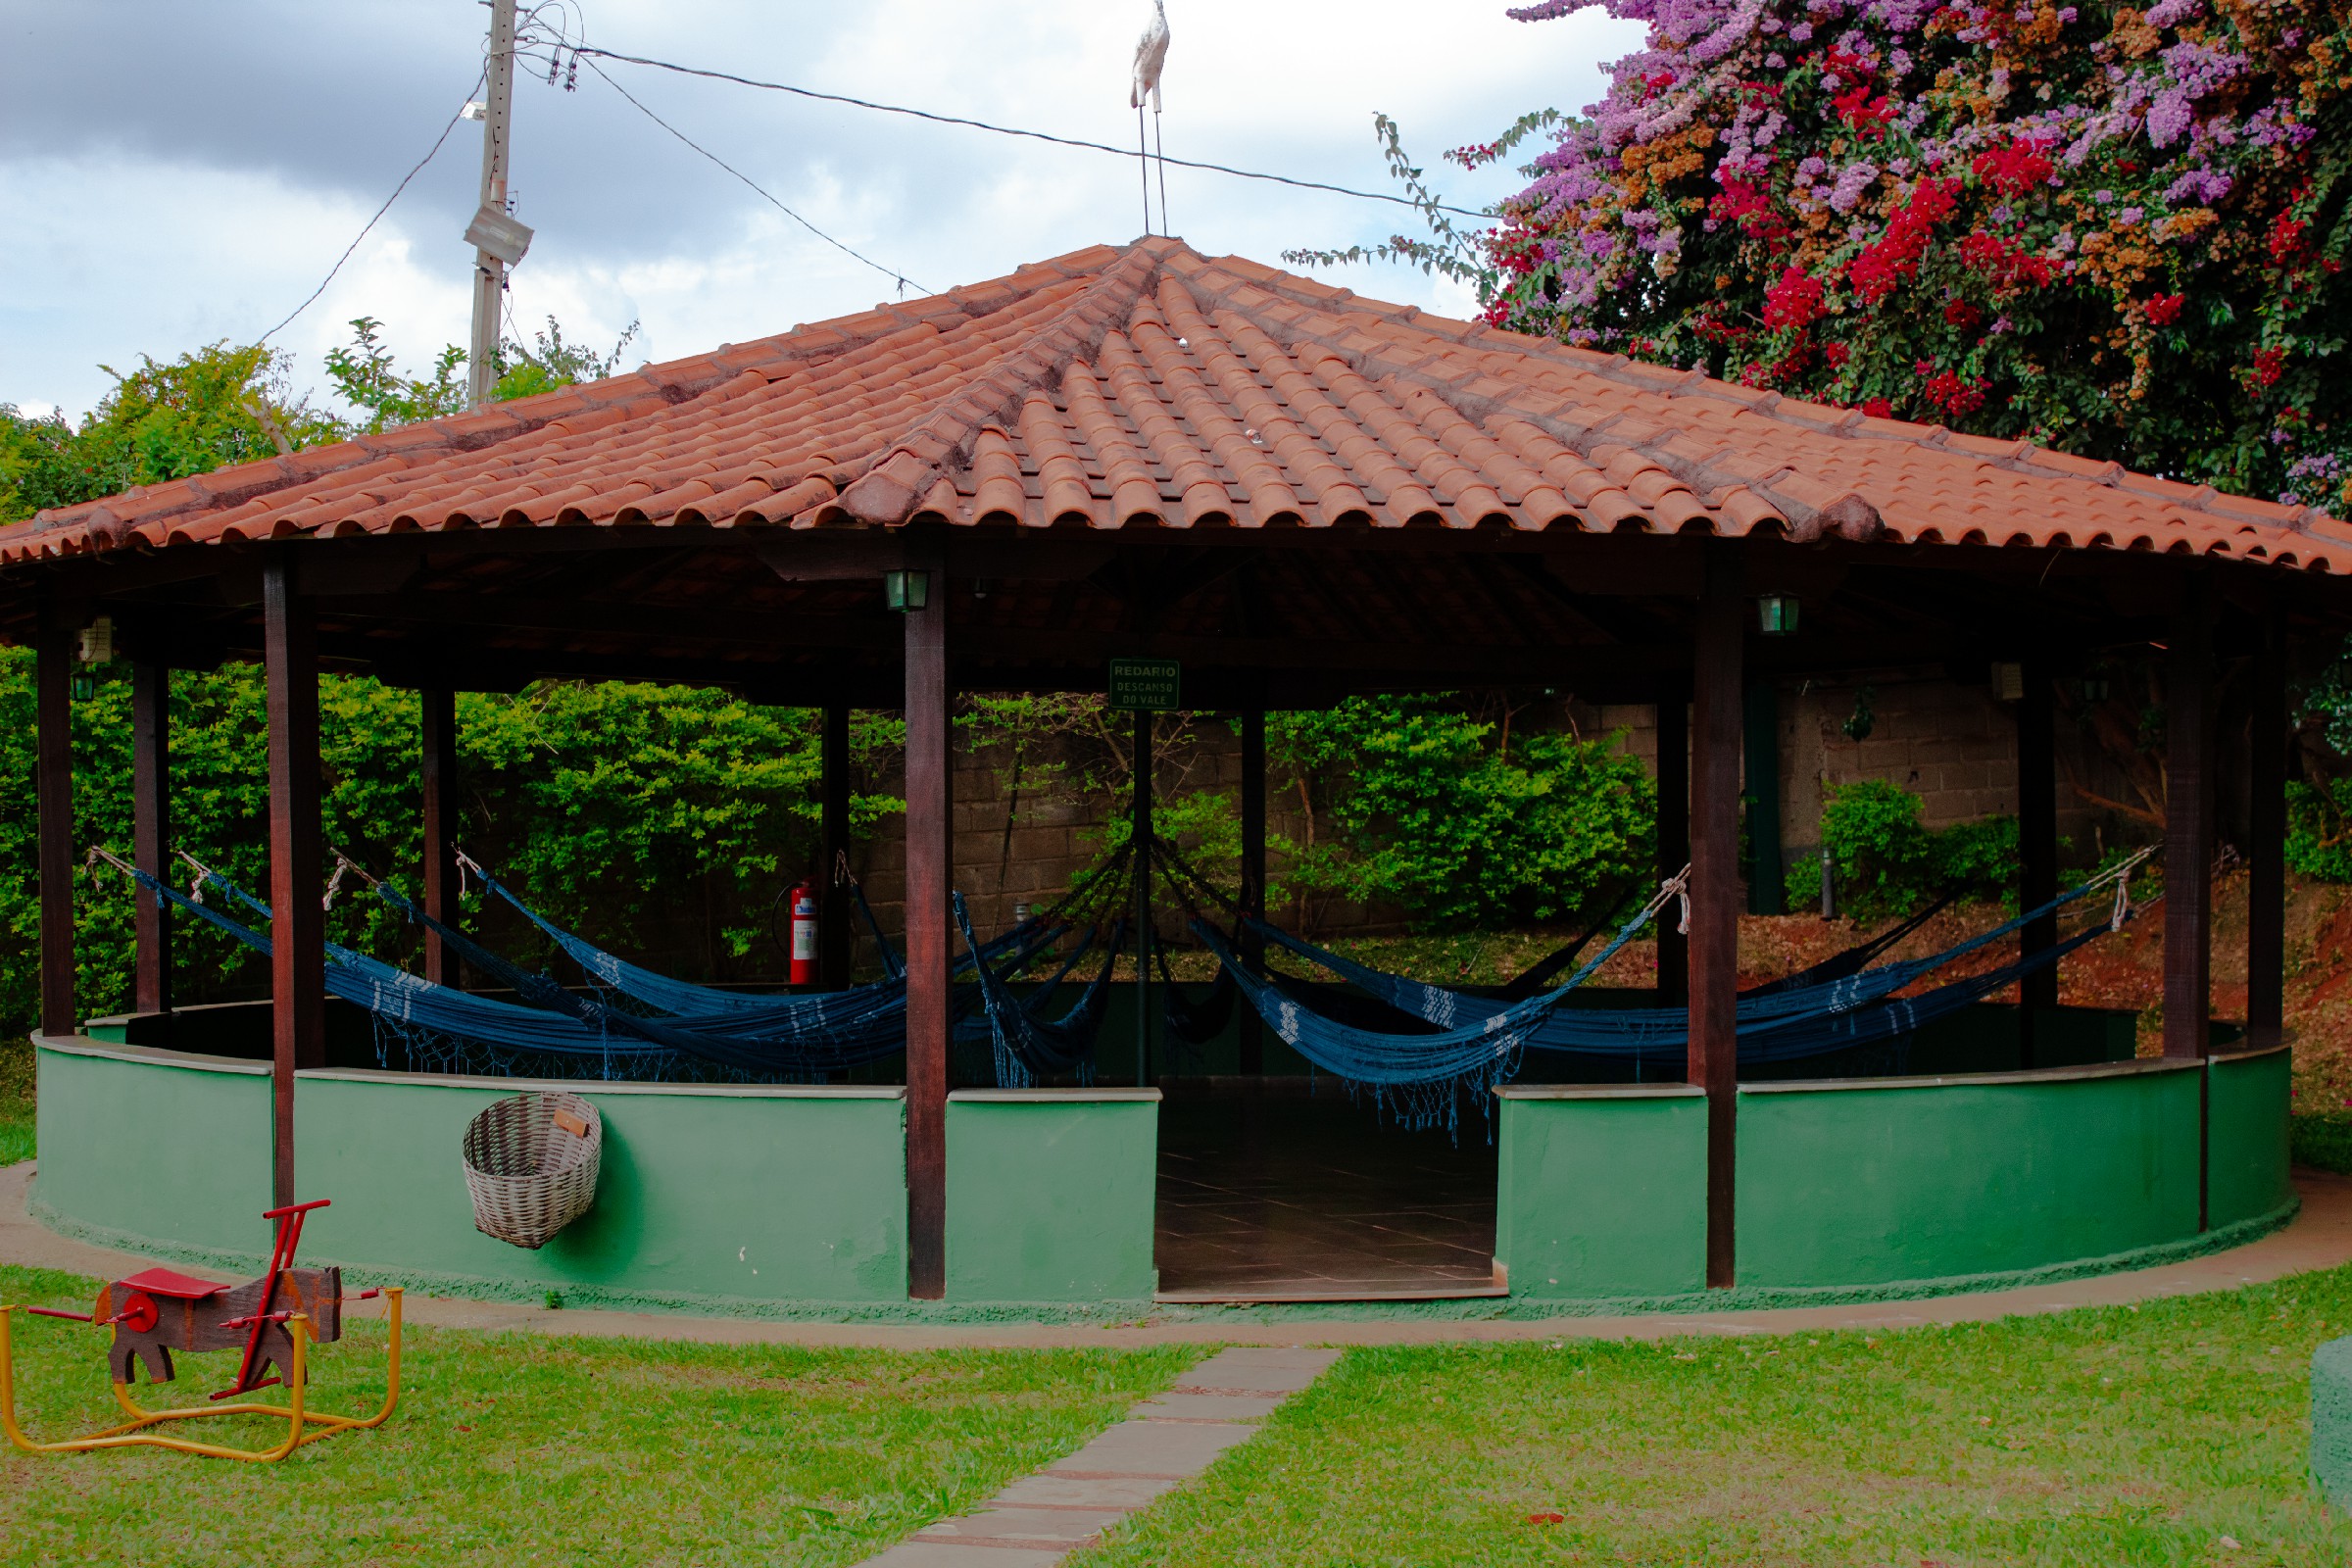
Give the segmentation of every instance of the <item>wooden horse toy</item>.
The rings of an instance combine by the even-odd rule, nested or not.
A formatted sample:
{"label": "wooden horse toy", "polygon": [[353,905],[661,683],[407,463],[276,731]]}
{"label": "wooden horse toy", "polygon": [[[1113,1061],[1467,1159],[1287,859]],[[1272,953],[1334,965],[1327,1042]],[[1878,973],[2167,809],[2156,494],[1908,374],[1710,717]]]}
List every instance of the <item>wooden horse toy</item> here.
{"label": "wooden horse toy", "polygon": [[[28,1452],[53,1453],[146,1446],[213,1456],[265,1461],[281,1459],[304,1444],[349,1430],[380,1426],[392,1413],[398,1399],[402,1290],[365,1291],[356,1299],[386,1297],[389,1333],[388,1383],[383,1407],[371,1417],[337,1416],[305,1408],[308,1347],[341,1338],[341,1271],[293,1266],[306,1213],[329,1204],[322,1200],[265,1212],[277,1226],[269,1271],[258,1280],[226,1287],[158,1267],[103,1287],[90,1314],[28,1306],[27,1312],[113,1328],[108,1357],[116,1398],[131,1421],[84,1438],[38,1445],[27,1438],[16,1419],[8,1307],[0,1305],[0,1420],[13,1444]],[[152,1411],[139,1407],[128,1392],[142,1364],[152,1385],[174,1379],[172,1351],[241,1350],[237,1379],[204,1405]],[[286,1420],[286,1436],[269,1448],[247,1449],[171,1437],[149,1429],[183,1419],[254,1413]],[[289,1393],[285,1405],[244,1400],[238,1397],[281,1383]]]}

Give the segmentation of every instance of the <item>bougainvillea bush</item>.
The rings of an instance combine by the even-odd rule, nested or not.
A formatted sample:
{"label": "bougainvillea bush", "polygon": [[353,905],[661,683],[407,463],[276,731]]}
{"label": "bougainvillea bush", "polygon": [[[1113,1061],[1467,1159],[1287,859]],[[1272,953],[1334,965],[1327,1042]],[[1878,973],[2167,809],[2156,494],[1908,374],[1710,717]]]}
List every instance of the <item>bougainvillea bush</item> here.
{"label": "bougainvillea bush", "polygon": [[[2036,442],[2227,488],[2342,510],[2352,494],[2352,362],[2346,362],[2346,168],[2352,140],[2352,0],[2161,0],[2152,7],[1929,0],[1551,0],[1510,14],[1537,23],[1593,7],[1648,25],[1647,47],[1616,64],[1606,100],[1558,124],[1478,257],[1493,323],[1684,366],[1792,396]],[[1470,168],[1503,157],[1517,136],[1450,155]]]}

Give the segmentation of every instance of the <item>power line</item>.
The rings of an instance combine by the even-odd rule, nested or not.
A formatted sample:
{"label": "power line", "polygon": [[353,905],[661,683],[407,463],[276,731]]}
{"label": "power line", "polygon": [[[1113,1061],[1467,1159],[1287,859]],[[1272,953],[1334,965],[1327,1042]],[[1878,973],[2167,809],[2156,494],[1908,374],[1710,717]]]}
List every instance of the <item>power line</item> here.
{"label": "power line", "polygon": [[[338,259],[319,285],[287,317],[256,340],[257,348],[290,323],[319,298],[367,236],[413,180],[436,156],[457,124],[464,119],[466,109],[473,101],[470,89],[465,101],[443,128],[429,150],[407,173]],[[486,77],[478,77],[474,87],[479,88]]]}
{"label": "power line", "polygon": [[[717,71],[692,67],[587,46],[564,45],[574,53],[798,96],[1112,155],[1123,160],[1135,155],[1108,144],[883,103],[778,82],[764,81]],[[1494,215],[1441,203],[1426,204],[1391,193],[1364,191],[1330,183],[1248,170],[1212,163],[1178,158],[1161,160],[1179,167],[1414,208],[1435,210],[1468,218],[1491,219]]]}
{"label": "power line", "polygon": [[[897,270],[872,260],[817,226],[748,176],[675,127],[627,91],[592,59],[587,62],[592,71],[649,119],[678,140],[731,175],[821,240],[893,280],[904,290],[910,285],[926,296],[933,292]],[[606,51],[576,48],[573,55],[604,55]]]}

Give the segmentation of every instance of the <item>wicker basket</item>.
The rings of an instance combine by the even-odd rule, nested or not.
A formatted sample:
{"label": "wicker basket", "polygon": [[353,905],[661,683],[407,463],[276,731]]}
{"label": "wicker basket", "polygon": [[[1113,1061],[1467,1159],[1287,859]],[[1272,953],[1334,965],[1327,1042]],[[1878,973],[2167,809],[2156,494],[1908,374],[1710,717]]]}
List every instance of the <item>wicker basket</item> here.
{"label": "wicker basket", "polygon": [[522,1248],[536,1250],[593,1204],[601,1161],[602,1125],[597,1109],[577,1095],[555,1092],[520,1094],[493,1102],[469,1123],[463,1140],[465,1173],[479,1232]]}

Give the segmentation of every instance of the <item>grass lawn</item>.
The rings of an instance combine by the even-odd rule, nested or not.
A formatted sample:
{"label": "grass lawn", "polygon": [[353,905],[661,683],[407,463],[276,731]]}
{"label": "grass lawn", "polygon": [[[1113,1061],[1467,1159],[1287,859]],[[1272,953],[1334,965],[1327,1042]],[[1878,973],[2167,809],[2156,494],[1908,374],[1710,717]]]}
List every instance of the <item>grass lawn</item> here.
{"label": "grass lawn", "polygon": [[[270,1467],[145,1451],[42,1458],[0,1447],[0,1564],[137,1561],[145,1563],[854,1563],[934,1518],[965,1508],[1067,1452],[1198,1359],[1199,1349],[892,1353],[868,1350],[685,1346],[412,1329],[406,1337],[403,1405],[384,1429],[331,1439]],[[36,1439],[95,1429],[116,1419],[97,1333],[83,1326],[16,1314],[21,1414]],[[360,1411],[381,1400],[384,1343],[378,1323],[356,1323],[314,1362],[318,1407]],[[0,1300],[86,1306],[96,1281],[0,1266]],[[180,1376],[150,1403],[196,1403],[234,1370],[229,1355],[182,1358]],[[229,1428],[233,1441],[254,1442],[259,1422]]]}
{"label": "grass lawn", "polygon": [[1274,1417],[1260,1437],[1073,1561],[1072,1568],[1179,1564],[1386,1565],[1476,1564],[1977,1565],[2263,1564],[2336,1568],[2352,1559],[2352,1522],[2325,1514],[2306,1479],[2307,1360],[2316,1342],[2352,1331],[2352,1268],[2234,1293],[1954,1329],[1768,1339],[1357,1349]]}
{"label": "grass lawn", "polygon": [[34,1157],[34,1057],[29,1041],[0,1042],[0,1167]]}

